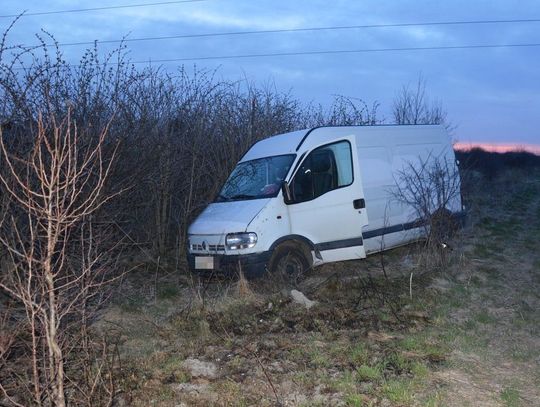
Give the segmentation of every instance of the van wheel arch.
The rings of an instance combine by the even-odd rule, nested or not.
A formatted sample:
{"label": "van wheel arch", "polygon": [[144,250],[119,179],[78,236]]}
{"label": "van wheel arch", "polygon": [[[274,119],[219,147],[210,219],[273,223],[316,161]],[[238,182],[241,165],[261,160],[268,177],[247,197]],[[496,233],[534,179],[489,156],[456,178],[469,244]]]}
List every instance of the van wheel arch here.
{"label": "van wheel arch", "polygon": [[274,251],[280,246],[285,244],[297,245],[310,252],[315,250],[315,245],[312,241],[305,237],[300,235],[288,235],[280,238],[275,241],[270,247],[270,251]]}

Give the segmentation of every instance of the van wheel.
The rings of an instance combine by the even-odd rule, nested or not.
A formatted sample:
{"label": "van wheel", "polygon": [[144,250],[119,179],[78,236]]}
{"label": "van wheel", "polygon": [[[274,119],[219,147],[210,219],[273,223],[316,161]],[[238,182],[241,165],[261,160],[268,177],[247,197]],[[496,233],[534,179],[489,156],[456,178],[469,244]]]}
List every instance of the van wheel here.
{"label": "van wheel", "polygon": [[269,271],[274,274],[286,280],[296,282],[307,272],[310,267],[310,265],[302,249],[294,245],[285,244],[285,245],[280,246],[275,250],[273,255],[269,264]]}

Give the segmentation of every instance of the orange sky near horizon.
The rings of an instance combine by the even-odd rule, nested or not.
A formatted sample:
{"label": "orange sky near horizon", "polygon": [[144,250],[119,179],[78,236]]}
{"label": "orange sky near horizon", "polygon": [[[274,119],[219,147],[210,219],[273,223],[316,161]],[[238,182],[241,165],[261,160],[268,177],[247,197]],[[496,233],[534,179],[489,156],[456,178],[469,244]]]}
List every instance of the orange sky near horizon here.
{"label": "orange sky near horizon", "polygon": [[497,152],[501,153],[513,151],[525,151],[540,155],[540,145],[529,144],[523,143],[499,143],[477,142],[456,142],[453,147],[457,150],[469,150],[473,148],[481,148],[487,151],[493,152]]}

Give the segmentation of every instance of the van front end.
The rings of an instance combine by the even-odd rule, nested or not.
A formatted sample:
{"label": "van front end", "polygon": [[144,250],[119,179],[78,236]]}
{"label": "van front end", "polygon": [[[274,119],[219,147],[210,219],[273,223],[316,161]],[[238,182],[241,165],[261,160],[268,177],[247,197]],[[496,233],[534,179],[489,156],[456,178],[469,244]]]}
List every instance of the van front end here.
{"label": "van front end", "polygon": [[295,159],[296,154],[280,154],[272,156],[255,157],[240,162],[231,174],[216,198],[198,217],[190,226],[188,233],[188,260],[191,270],[204,274],[235,274],[241,270],[244,274],[255,277],[264,274],[272,254],[271,245],[280,237],[288,233],[289,227],[285,206],[282,198],[277,199],[281,192],[281,186]]}
{"label": "van front end", "polygon": [[191,270],[203,275],[233,275],[237,273],[241,270],[244,274],[254,278],[263,275],[271,256],[271,251],[262,251],[257,247],[258,237],[255,232],[233,232],[224,234],[189,234],[188,261]]}

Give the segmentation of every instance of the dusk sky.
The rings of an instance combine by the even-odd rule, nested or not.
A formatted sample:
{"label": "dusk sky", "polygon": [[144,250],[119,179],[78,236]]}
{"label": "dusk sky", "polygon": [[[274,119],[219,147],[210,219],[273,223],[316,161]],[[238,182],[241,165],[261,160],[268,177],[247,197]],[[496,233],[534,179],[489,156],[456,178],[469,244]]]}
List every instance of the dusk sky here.
{"label": "dusk sky", "polygon": [[[261,85],[273,83],[278,91],[286,92],[303,101],[328,105],[335,94],[359,98],[370,104],[377,101],[381,104],[379,115],[390,123],[392,101],[402,85],[415,84],[420,74],[426,80],[429,97],[441,101],[456,128],[453,137],[461,142],[489,142],[524,145],[540,145],[540,0],[475,1],[337,0],[331,1],[289,0],[203,0],[190,2],[42,15],[31,15],[21,18],[9,35],[8,44],[36,44],[35,34],[42,28],[53,34],[60,43],[89,42],[96,40],[134,39],[180,35],[345,26],[498,20],[539,20],[504,23],[425,25],[413,25],[398,27],[380,27],[213,36],[127,42],[131,61],[150,61],[172,71],[182,64],[203,69],[218,69],[218,77],[229,79],[247,78]],[[33,1],[2,0],[0,27],[3,32],[12,20],[7,16],[25,11],[30,13],[154,3],[159,0]],[[378,50],[408,48],[409,50],[198,60],[158,62],[162,60],[241,55],[351,50]],[[67,61],[76,64],[88,45],[61,46]],[[488,48],[413,50],[409,48],[496,45],[537,45],[500,48]],[[105,52],[119,45],[114,43],[100,46]]]}

